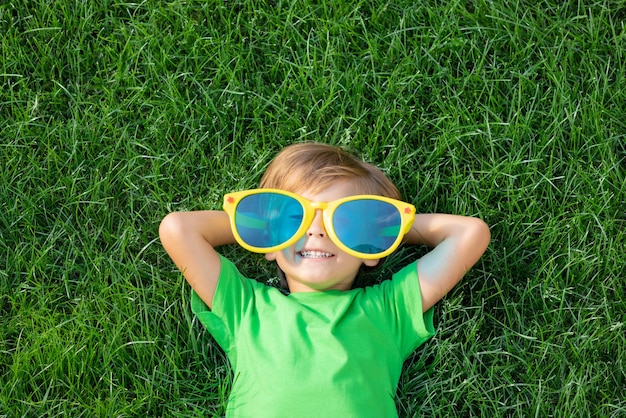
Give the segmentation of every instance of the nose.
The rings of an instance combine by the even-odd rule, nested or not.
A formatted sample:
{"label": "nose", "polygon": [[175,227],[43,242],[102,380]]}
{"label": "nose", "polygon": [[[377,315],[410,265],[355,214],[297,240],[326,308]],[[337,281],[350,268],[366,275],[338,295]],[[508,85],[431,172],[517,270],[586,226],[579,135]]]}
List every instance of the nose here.
{"label": "nose", "polygon": [[315,215],[307,231],[307,236],[312,236],[325,237],[326,235],[325,226],[324,228],[322,210],[315,210]]}

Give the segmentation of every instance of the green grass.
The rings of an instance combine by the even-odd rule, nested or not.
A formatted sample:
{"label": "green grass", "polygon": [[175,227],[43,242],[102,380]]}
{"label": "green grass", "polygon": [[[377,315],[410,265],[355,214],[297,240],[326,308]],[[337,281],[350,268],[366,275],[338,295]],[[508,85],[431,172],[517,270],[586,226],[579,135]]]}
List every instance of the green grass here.
{"label": "green grass", "polygon": [[[219,416],[223,413],[231,378],[225,357],[189,312],[189,290],[156,239],[159,221],[171,210],[218,208],[223,192],[255,186],[268,162],[285,145],[306,139],[341,145],[383,168],[417,209],[480,216],[492,226],[493,244],[475,268],[436,308],[438,334],[407,361],[396,400],[401,416],[564,417],[626,417],[626,253],[626,3],[619,0],[588,2],[512,2],[314,1],[286,2],[173,0],[169,2],[51,1],[33,0],[0,4],[0,417],[69,416]],[[253,276],[271,279],[275,272],[263,259],[233,247],[223,250]],[[422,249],[403,249],[382,266],[385,275],[419,254]]]}

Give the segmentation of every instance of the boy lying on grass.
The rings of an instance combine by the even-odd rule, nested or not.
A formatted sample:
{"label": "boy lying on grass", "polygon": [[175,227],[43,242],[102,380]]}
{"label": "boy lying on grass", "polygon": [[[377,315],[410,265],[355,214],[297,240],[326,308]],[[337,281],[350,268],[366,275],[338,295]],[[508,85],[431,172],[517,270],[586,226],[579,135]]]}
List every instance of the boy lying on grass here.
{"label": "boy lying on grass", "polygon": [[[487,224],[476,218],[443,214],[416,214],[413,205],[401,201],[397,188],[379,169],[335,147],[311,142],[286,147],[270,164],[258,189],[226,194],[223,211],[174,212],[164,217],[159,230],[163,246],[192,288],[191,309],[227,354],[235,374],[227,408],[227,417],[397,417],[394,399],[404,360],[419,346],[434,334],[431,307],[453,288],[482,255],[491,239]],[[276,262],[289,290],[288,296],[275,288],[245,277],[233,263],[216,252],[215,248],[235,242]],[[379,284],[363,288],[352,288],[361,266],[375,266],[402,243],[428,245],[432,250]]]}

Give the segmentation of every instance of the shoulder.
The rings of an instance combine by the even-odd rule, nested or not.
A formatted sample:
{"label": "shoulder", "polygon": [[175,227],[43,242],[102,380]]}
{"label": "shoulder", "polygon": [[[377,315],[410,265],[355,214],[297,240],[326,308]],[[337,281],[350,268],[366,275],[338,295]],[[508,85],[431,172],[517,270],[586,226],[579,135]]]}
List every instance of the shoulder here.
{"label": "shoulder", "polygon": [[367,309],[370,309],[374,311],[379,310],[386,316],[391,314],[396,316],[400,311],[407,315],[414,316],[416,312],[422,313],[420,285],[418,276],[417,261],[400,268],[390,278],[386,278],[379,283],[359,289],[354,289],[357,293],[356,300]]}
{"label": "shoulder", "polygon": [[385,278],[380,283],[364,288],[364,293],[368,295],[368,297],[396,297],[410,295],[420,296],[420,286],[418,272],[418,261],[415,261],[401,268],[391,275],[391,278]]}
{"label": "shoulder", "polygon": [[233,262],[220,254],[220,272],[218,281],[214,296],[212,310],[196,295],[192,293],[192,311],[196,313],[209,310],[217,314],[223,314],[229,311],[242,311],[248,309],[259,300],[267,299],[266,294],[273,295],[282,295],[278,289],[267,285],[254,279],[246,277]]}
{"label": "shoulder", "polygon": [[434,334],[433,315],[432,309],[423,312],[422,298],[418,273],[418,262],[416,261],[403,267],[392,275],[391,279],[384,280],[379,284],[363,289],[363,297],[367,306],[380,311],[381,315],[392,329],[394,329],[403,351],[407,355],[419,345]]}

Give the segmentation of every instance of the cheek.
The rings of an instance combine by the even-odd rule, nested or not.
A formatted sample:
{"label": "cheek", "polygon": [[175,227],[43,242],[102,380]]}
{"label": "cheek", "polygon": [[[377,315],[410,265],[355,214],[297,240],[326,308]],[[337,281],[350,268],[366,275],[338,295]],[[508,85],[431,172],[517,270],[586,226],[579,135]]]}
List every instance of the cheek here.
{"label": "cheek", "polygon": [[297,257],[297,253],[303,249],[306,242],[306,237],[303,237],[294,244],[282,250],[280,250],[280,256],[283,258],[288,259],[292,259]]}
{"label": "cheek", "polygon": [[281,259],[285,259],[289,260],[294,258],[296,253],[301,250],[304,246],[307,237],[303,237],[297,242],[293,245],[289,247],[282,250],[268,253],[265,254],[265,258],[270,261],[280,261]]}

